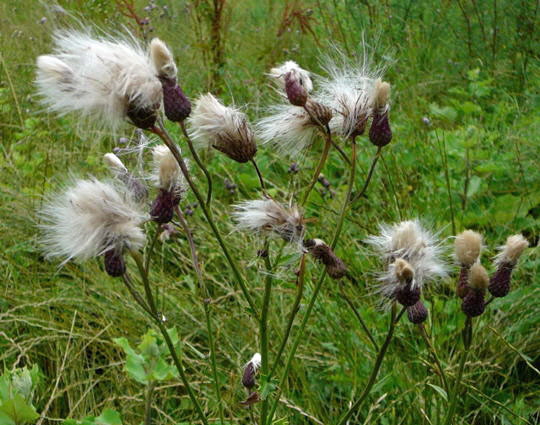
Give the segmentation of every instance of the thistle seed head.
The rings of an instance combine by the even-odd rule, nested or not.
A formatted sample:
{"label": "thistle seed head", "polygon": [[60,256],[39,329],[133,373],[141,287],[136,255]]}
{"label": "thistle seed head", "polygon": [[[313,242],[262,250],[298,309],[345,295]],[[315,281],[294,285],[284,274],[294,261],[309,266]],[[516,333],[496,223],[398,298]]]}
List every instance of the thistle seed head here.
{"label": "thistle seed head", "polygon": [[407,316],[410,322],[416,324],[420,324],[427,320],[428,316],[428,311],[424,304],[420,300],[412,306],[407,307]]}
{"label": "thistle seed head", "polygon": [[454,244],[455,250],[455,255],[459,263],[468,267],[470,267],[476,262],[480,255],[482,247],[482,236],[477,232],[470,230],[465,230],[465,231],[456,236]]}

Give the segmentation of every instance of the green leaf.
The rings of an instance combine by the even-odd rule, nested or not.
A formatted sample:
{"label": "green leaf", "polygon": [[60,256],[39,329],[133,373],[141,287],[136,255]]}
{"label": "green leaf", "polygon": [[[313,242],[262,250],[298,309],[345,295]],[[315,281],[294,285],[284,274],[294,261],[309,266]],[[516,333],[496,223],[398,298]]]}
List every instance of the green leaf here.
{"label": "green leaf", "polygon": [[467,198],[471,198],[473,196],[477,193],[481,186],[482,180],[480,177],[476,176],[472,176],[470,180],[467,192]]}
{"label": "green leaf", "polygon": [[448,400],[447,394],[445,390],[442,388],[436,385],[427,383],[429,384],[426,384],[431,387],[446,401]]}
{"label": "green leaf", "polygon": [[120,414],[114,410],[110,409],[105,409],[100,416],[96,418],[96,424],[101,425],[122,425]]}
{"label": "green leaf", "polygon": [[30,404],[19,394],[15,394],[13,398],[8,400],[4,400],[0,408],[0,412],[2,412],[9,416],[16,424],[20,424],[31,423],[39,417],[34,407]]}

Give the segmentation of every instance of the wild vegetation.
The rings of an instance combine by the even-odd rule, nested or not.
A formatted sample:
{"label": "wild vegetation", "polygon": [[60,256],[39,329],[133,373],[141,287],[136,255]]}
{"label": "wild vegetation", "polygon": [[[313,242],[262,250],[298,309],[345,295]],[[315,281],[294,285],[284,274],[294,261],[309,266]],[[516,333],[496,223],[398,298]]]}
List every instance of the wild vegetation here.
{"label": "wild vegetation", "polygon": [[[1,229],[0,358],[4,369],[0,381],[0,424],[67,424],[264,423],[283,424],[540,424],[540,378],[539,285],[540,179],[538,145],[540,130],[538,2],[504,0],[476,1],[230,0],[156,1],[106,0],[44,2],[0,0],[1,40],[0,120],[1,144]],[[212,180],[212,201],[207,204],[208,180],[189,147],[183,124],[165,123],[167,131],[143,131],[127,124],[112,130],[100,122],[84,123],[76,112],[61,117],[45,109],[36,87],[36,58],[53,51],[53,34],[60,28],[86,28],[116,36],[130,32],[146,47],[157,36],[172,50],[182,90],[193,101],[210,91],[226,105],[238,105],[251,123],[260,122],[280,96],[267,75],[272,68],[292,59],[312,73],[315,89],[328,74],[328,60],[359,68],[365,56],[392,86],[389,115],[393,138],[381,150],[370,142],[369,129],[356,138],[335,136],[331,147],[324,123],[310,147],[288,156],[255,133],[257,171],[249,159],[235,163],[225,148],[199,150],[201,162]],[[117,269],[99,259],[64,264],[44,258],[41,212],[53,193],[60,193],[79,179],[111,180],[111,161],[103,162],[104,153],[115,152],[135,176],[146,176],[160,138],[169,144],[167,133],[187,158],[198,195],[186,185],[171,229],[150,222],[143,224],[150,244],[140,251],[145,257],[123,257],[134,286],[106,274]],[[380,243],[381,226],[416,219],[434,235],[433,247],[449,273],[424,286],[421,297],[430,315],[422,325],[411,323],[395,300],[389,310],[381,309],[380,276],[394,260]],[[280,202],[300,205],[303,241],[280,228],[273,240],[244,229],[241,216],[264,194]],[[484,271],[471,267],[479,259],[492,281],[498,267],[492,260],[510,235],[522,234],[529,244],[512,275],[512,289],[507,296],[490,298]],[[470,261],[465,254],[453,259],[455,236],[470,228],[482,236],[483,251]],[[481,284],[467,289],[489,303],[477,317],[478,297],[463,303],[455,291],[463,268]],[[250,358],[259,351],[263,367],[250,377]],[[306,239],[322,238],[334,249],[319,253],[320,243]],[[219,233],[233,260],[226,256],[215,234]],[[320,177],[316,169],[328,148]],[[142,302],[133,299],[133,287],[140,291]],[[337,100],[315,97],[322,104]],[[407,263],[400,274],[407,281]],[[149,205],[159,192],[153,188]],[[194,251],[201,267],[194,267]]]}

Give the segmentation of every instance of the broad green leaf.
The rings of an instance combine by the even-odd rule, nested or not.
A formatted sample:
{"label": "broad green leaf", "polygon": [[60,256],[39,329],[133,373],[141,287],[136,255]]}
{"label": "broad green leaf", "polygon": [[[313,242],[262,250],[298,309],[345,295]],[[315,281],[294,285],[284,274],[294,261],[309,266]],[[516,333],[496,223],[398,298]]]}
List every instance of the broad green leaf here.
{"label": "broad green leaf", "polygon": [[110,409],[105,409],[100,416],[96,418],[96,424],[101,425],[122,425],[120,414],[114,410]]}
{"label": "broad green leaf", "polygon": [[0,412],[7,414],[17,425],[22,424],[31,423],[39,417],[34,407],[25,400],[20,394],[16,394],[14,397],[8,400],[4,400],[0,406]]}

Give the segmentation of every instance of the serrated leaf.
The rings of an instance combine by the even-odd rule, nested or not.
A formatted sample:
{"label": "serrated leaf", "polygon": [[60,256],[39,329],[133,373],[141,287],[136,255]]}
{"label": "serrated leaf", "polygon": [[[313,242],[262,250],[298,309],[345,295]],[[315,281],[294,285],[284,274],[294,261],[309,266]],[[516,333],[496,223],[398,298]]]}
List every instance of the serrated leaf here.
{"label": "serrated leaf", "polygon": [[15,394],[13,398],[3,401],[2,405],[0,405],[0,412],[2,412],[9,416],[16,424],[20,424],[31,423],[39,417],[34,407],[30,404],[19,394]]}
{"label": "serrated leaf", "polygon": [[105,409],[100,416],[96,418],[96,424],[103,425],[122,425],[122,421],[120,415],[117,411],[110,409]]}

